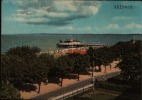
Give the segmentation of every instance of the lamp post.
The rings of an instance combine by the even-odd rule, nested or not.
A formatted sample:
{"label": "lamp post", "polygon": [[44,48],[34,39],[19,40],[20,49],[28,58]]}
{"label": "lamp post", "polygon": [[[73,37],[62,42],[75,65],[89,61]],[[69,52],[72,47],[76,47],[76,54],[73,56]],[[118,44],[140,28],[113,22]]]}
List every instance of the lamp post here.
{"label": "lamp post", "polygon": [[107,79],[107,68],[105,73],[106,75],[106,81]]}
{"label": "lamp post", "polygon": [[93,63],[93,96],[94,94],[95,86],[94,88],[95,84],[95,80],[94,77],[95,79],[94,75],[95,77],[94,72],[94,60]]}
{"label": "lamp post", "polygon": [[105,64],[105,77],[106,75],[105,80],[107,80],[107,73],[106,62]]}

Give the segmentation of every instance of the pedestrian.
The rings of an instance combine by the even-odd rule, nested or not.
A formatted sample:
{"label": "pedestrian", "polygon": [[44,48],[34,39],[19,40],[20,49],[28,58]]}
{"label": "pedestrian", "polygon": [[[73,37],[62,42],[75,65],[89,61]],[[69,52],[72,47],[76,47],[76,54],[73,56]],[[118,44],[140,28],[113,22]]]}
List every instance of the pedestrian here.
{"label": "pedestrian", "polygon": [[48,80],[47,78],[46,83],[48,86]]}

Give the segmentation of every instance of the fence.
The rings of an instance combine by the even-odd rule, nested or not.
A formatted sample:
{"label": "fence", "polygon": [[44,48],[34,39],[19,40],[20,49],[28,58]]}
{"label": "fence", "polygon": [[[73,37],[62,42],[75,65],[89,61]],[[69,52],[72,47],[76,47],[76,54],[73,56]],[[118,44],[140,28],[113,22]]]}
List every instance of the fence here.
{"label": "fence", "polygon": [[49,100],[63,100],[73,96],[79,94],[92,88],[93,86],[93,84],[86,86],[82,88],[77,89],[72,91],[59,96],[48,99]]}

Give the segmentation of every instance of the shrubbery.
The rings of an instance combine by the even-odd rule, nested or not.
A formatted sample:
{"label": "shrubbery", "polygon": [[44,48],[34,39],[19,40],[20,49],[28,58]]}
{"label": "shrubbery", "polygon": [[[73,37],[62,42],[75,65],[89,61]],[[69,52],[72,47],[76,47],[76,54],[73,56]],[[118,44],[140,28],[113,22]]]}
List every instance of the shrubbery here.
{"label": "shrubbery", "polygon": [[0,97],[0,99],[20,99],[20,95],[21,96],[19,91],[17,90],[19,89],[13,88],[15,87],[11,84],[7,82],[3,82],[2,80],[0,90],[1,90]]}

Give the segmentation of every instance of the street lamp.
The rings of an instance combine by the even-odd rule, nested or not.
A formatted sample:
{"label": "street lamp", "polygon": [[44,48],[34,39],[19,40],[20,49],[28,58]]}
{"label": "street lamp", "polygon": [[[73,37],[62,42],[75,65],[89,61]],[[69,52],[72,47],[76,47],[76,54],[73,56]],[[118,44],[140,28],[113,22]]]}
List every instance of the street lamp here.
{"label": "street lamp", "polygon": [[93,63],[93,96],[94,94],[95,86],[94,88],[95,84],[95,79],[94,75],[95,77],[94,72],[94,60]]}

